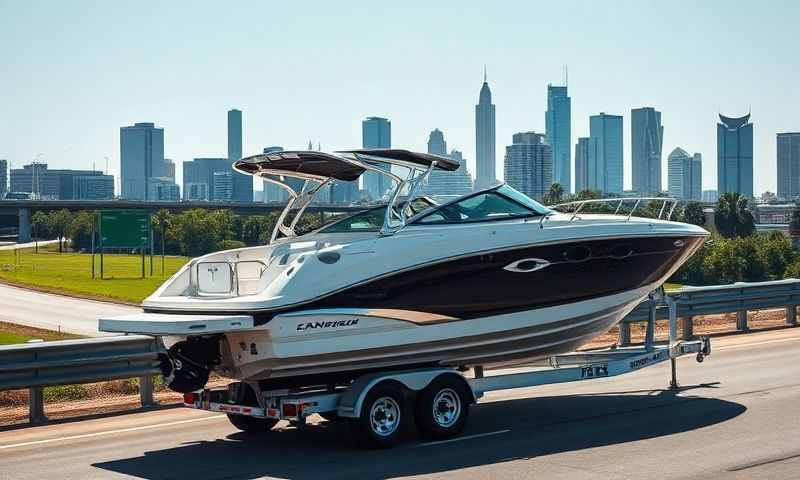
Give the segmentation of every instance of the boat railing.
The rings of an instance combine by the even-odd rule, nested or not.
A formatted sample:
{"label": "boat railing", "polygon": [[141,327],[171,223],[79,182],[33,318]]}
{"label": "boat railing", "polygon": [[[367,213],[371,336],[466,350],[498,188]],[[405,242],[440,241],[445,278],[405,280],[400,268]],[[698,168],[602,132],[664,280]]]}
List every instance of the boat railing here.
{"label": "boat railing", "polygon": [[[636,211],[644,205],[644,208],[653,208],[652,212],[660,220],[669,220],[674,212],[678,202],[674,197],[617,197],[611,198],[577,200],[549,206],[548,208],[570,215],[569,223],[576,219],[580,219],[580,213],[608,213],[625,216],[627,222],[631,219]],[[628,211],[627,207],[629,204],[634,204]],[[542,223],[546,218],[546,216],[542,218]]]}

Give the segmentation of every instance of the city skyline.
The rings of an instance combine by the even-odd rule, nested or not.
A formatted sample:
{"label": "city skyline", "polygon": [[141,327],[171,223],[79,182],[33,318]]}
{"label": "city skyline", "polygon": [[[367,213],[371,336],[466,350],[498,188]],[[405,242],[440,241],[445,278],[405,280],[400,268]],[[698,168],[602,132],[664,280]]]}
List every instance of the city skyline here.
{"label": "city skyline", "polygon": [[[110,173],[119,178],[119,146],[114,129],[149,119],[168,131],[166,155],[179,165],[200,154],[225,157],[225,123],[220,114],[235,106],[246,113],[243,155],[259,153],[264,145],[281,144],[292,149],[303,148],[309,136],[320,140],[328,151],[360,144],[359,120],[374,111],[394,120],[394,145],[424,151],[428,131],[437,126],[447,132],[449,142],[460,147],[475,173],[473,104],[483,65],[487,62],[497,114],[497,138],[504,139],[521,130],[543,131],[547,84],[559,81],[564,63],[569,65],[572,103],[572,142],[588,135],[587,116],[597,111],[624,112],[625,189],[630,189],[629,110],[651,104],[663,113],[665,152],[681,145],[704,154],[704,189],[716,188],[714,122],[719,111],[738,116],[751,109],[758,123],[754,139],[755,193],[777,189],[775,133],[799,130],[794,86],[800,66],[779,59],[792,58],[793,30],[791,22],[800,12],[796,2],[776,2],[773,8],[715,2],[662,4],[633,2],[612,12],[600,5],[582,4],[576,16],[576,3],[519,7],[518,14],[509,19],[506,9],[468,6],[460,11],[459,32],[442,32],[441,25],[452,7],[418,3],[377,13],[350,6],[345,24],[334,27],[323,19],[337,8],[320,2],[312,7],[317,14],[311,19],[297,7],[282,5],[250,5],[224,9],[207,2],[188,12],[178,5],[164,5],[157,14],[122,5],[78,3],[42,7],[35,4],[0,2],[0,36],[5,44],[15,44],[14,38],[30,38],[7,54],[10,75],[0,78],[0,89],[13,95],[0,122],[0,156],[16,168],[38,157],[54,168],[87,169],[109,157]],[[285,38],[301,23],[313,33],[280,45],[252,41],[246,33],[257,27],[263,18],[282,17],[273,34]],[[692,41],[697,31],[709,38],[726,38],[730,31],[751,31],[750,42],[720,64],[718,43]],[[562,19],[558,27],[545,24],[534,30],[519,28],[535,9],[536,15]],[[537,53],[535,65],[525,66],[518,60],[544,42],[550,47]],[[611,19],[630,28],[608,31],[598,19]],[[31,38],[28,27],[32,22],[49,27]],[[352,75],[367,57],[370,65],[368,75]],[[426,35],[425,43],[408,31],[408,24]],[[210,27],[221,34],[216,41],[206,36]],[[164,71],[163,75],[144,77],[146,71]],[[501,155],[505,141],[499,142],[494,155]],[[59,76],[40,74],[57,67]],[[291,75],[271,75],[276,67]],[[436,75],[418,75],[427,68]],[[271,62],[252,62],[266,56]],[[651,38],[646,46],[637,40]]]}

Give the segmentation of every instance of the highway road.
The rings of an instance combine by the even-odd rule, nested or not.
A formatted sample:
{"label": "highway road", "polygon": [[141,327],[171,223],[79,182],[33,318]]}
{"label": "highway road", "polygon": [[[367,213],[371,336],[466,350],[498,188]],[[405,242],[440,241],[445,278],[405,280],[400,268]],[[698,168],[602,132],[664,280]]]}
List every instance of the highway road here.
{"label": "highway road", "polygon": [[97,331],[97,319],[102,315],[123,315],[141,311],[137,307],[83,299],[58,295],[43,293],[7,285],[0,283],[0,321],[46,329],[71,333],[88,336],[108,335]]}
{"label": "highway road", "polygon": [[350,443],[345,426],[320,420],[300,430],[279,423],[279,430],[258,436],[237,432],[222,415],[179,408],[127,414],[35,427],[0,429],[0,479],[146,478],[249,479],[266,477],[306,479],[391,477],[613,479],[626,478],[706,478],[723,479],[800,477],[800,328],[717,338],[713,354],[702,364],[687,356],[678,361],[682,389],[677,392],[661,389],[668,384],[669,368],[663,364],[621,377],[489,394],[473,411],[465,436],[448,442],[426,443],[412,437],[407,444],[388,451],[359,451]]}

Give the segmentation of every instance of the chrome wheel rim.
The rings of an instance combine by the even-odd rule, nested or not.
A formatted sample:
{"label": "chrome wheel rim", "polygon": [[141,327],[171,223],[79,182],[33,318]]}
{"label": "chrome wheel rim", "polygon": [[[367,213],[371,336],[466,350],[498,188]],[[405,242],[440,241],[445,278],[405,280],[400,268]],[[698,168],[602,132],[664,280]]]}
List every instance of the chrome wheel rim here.
{"label": "chrome wheel rim", "polygon": [[439,391],[434,398],[433,405],[433,418],[437,425],[443,428],[448,428],[453,426],[459,420],[461,413],[461,401],[459,395],[453,389],[447,388]]}
{"label": "chrome wheel rim", "polygon": [[401,416],[399,404],[392,398],[387,396],[378,398],[372,405],[370,412],[370,425],[373,432],[380,437],[387,437],[394,433],[398,428],[400,424],[400,416]]}

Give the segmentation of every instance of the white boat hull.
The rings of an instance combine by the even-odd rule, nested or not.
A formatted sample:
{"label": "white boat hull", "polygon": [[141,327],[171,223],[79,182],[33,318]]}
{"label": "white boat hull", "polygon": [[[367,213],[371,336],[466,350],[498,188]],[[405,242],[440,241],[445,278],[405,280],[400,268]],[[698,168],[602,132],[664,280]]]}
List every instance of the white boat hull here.
{"label": "white boat hull", "polygon": [[475,319],[451,319],[410,312],[394,312],[338,309],[296,312],[277,316],[261,329],[225,333],[226,351],[221,373],[238,379],[250,381],[421,364],[460,366],[482,365],[488,368],[524,363],[571,351],[614,326],[638,304],[657,285],[649,285],[638,289],[570,304]]}

